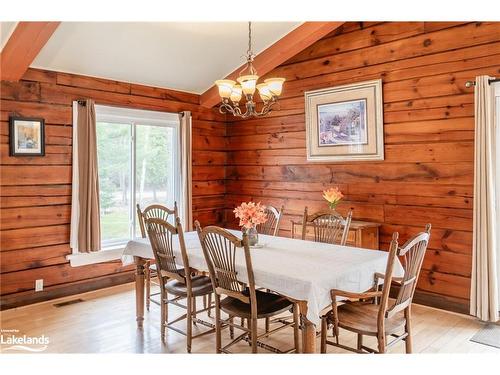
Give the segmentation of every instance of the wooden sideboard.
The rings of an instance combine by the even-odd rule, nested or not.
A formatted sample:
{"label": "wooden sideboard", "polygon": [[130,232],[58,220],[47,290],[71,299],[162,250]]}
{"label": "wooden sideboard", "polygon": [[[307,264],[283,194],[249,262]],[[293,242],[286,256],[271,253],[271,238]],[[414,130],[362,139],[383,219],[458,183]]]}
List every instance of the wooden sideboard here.
{"label": "wooden sideboard", "polygon": [[[382,224],[371,222],[352,220],[349,230],[347,241],[347,245],[356,247],[372,249],[379,249],[379,228]],[[292,238],[301,238],[302,234],[302,221],[292,221]],[[312,229],[312,225],[308,225],[306,232],[306,239],[313,239]]]}

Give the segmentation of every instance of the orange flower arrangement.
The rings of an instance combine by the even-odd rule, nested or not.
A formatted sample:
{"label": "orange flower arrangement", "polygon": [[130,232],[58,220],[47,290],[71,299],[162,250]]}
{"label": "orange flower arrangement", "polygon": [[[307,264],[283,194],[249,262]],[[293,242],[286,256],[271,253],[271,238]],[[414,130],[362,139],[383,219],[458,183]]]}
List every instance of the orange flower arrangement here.
{"label": "orange flower arrangement", "polygon": [[338,187],[333,187],[323,191],[323,198],[327,201],[330,208],[331,209],[335,209],[338,204],[342,199],[344,196]]}
{"label": "orange flower arrangement", "polygon": [[264,224],[267,220],[267,215],[265,211],[265,206],[259,203],[249,202],[243,202],[240,206],[236,207],[233,211],[235,213],[235,217],[240,219],[239,224],[242,227],[249,229],[259,224]]}

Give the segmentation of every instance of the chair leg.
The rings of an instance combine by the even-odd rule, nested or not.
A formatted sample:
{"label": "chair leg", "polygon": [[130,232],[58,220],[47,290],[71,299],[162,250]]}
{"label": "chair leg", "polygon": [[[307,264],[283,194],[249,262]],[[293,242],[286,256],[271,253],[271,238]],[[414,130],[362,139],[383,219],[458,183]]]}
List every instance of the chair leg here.
{"label": "chair leg", "polygon": [[[231,325],[229,327],[230,339],[234,339],[234,327]],[[228,319],[231,324],[235,324],[234,323],[234,317],[230,316],[229,315],[229,319]]]}
{"label": "chair leg", "polygon": [[336,340],[336,343],[339,344],[339,327],[334,324],[332,329],[332,333]]}
{"label": "chair leg", "polygon": [[211,317],[212,305],[212,293],[210,293],[207,298],[208,300],[208,306],[209,308],[207,312],[208,317]]}
{"label": "chair leg", "polygon": [[297,304],[293,304],[293,317],[294,327],[293,325],[294,333],[294,339],[295,353],[300,353],[299,331],[300,318],[299,315],[299,308]]}
{"label": "chair leg", "polygon": [[[168,322],[168,304],[166,304],[165,315],[165,321]],[[168,291],[167,293],[165,290],[164,295],[165,300],[168,300],[169,296],[168,298]]]}
{"label": "chair leg", "polygon": [[161,293],[161,340],[164,341],[165,339],[166,324],[168,320],[168,305],[165,301],[165,297],[163,293]]}
{"label": "chair leg", "polygon": [[270,326],[270,320],[267,316],[267,318],[265,318],[265,331],[266,333],[269,332]]}
{"label": "chair leg", "polygon": [[146,310],[149,311],[150,309],[150,299],[151,291],[150,293],[151,283],[151,278],[150,263],[151,262],[147,261],[144,268],[145,270],[145,290]]}
{"label": "chair leg", "polygon": [[257,353],[257,320],[256,318],[252,318],[251,321],[251,337],[252,353]]}
{"label": "chair leg", "polygon": [[194,305],[193,301],[194,297],[188,296],[186,299],[187,304],[186,321],[186,330],[187,352],[191,354],[192,334],[192,319],[194,311],[193,309]]}
{"label": "chair leg", "polygon": [[385,353],[386,348],[385,347],[385,336],[386,335],[382,334],[381,335],[377,337],[378,345],[378,353],[381,354]]}
{"label": "chair leg", "polygon": [[219,298],[216,294],[215,297],[215,310],[216,340],[216,353],[221,353],[221,328],[220,315]]}
{"label": "chair leg", "polygon": [[326,317],[323,317],[321,321],[321,344],[320,351],[322,354],[326,353],[326,344],[327,334],[328,328],[327,321]]}
{"label": "chair leg", "polygon": [[407,337],[405,339],[405,347],[407,355],[412,353],[412,346],[411,325],[411,312],[410,307],[407,307],[404,312],[405,320],[406,318],[405,332],[407,333]]}
{"label": "chair leg", "polygon": [[[251,330],[251,319],[249,318],[246,319],[247,323],[247,328],[250,332]],[[252,346],[252,344],[251,340],[248,343],[249,346]],[[242,318],[242,326],[244,323],[244,318]],[[250,340],[251,338],[251,333],[249,333],[249,334]]]}
{"label": "chair leg", "polygon": [[[195,319],[197,316],[196,310],[197,311],[196,297],[192,297],[192,307],[193,315],[192,315]],[[196,322],[193,321],[193,324],[196,325]]]}
{"label": "chair leg", "polygon": [[363,339],[363,335],[358,333],[357,338],[357,349],[358,351],[362,351]]}

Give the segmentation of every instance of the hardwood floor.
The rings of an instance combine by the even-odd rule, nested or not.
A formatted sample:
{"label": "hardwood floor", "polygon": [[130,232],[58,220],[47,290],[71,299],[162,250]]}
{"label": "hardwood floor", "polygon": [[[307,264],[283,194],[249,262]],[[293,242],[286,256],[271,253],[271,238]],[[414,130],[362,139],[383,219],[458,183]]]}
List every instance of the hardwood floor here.
{"label": "hardwood floor", "polygon": [[[140,331],[136,329],[135,316],[135,303],[133,283],[119,286],[39,304],[8,310],[1,312],[1,327],[4,333],[8,330],[18,330],[17,335],[39,336],[43,334],[51,340],[45,352],[56,353],[185,353],[185,338],[176,332],[167,331],[166,344],[161,343],[159,325],[159,307],[152,303],[150,312],[145,314],[144,329]],[[447,312],[418,305],[414,305],[413,313],[414,352],[426,353],[500,353],[498,349],[468,341],[481,327],[481,323],[467,316]],[[193,353],[214,353],[215,338],[212,334],[193,341]],[[270,343],[274,346],[284,349],[293,345],[293,336],[292,329],[287,329],[271,337]],[[342,330],[341,340],[344,344],[355,345],[355,335]],[[250,348],[244,341],[232,349],[239,352],[250,352]],[[75,300],[80,298],[83,302],[54,307],[55,303]],[[394,353],[404,353],[404,344],[398,344],[389,352]],[[341,349],[329,347],[328,353],[347,353]],[[170,317],[174,317],[179,310],[171,306]],[[367,338],[366,343],[374,346],[375,341]],[[223,334],[223,341],[228,338],[227,330]],[[260,353],[267,353],[262,348]]]}

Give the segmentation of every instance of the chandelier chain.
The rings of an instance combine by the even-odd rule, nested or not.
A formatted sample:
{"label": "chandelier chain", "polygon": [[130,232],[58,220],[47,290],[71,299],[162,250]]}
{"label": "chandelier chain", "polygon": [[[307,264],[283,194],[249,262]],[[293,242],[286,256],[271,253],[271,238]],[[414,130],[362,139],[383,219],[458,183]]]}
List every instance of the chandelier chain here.
{"label": "chandelier chain", "polygon": [[253,58],[252,43],[252,34],[251,23],[249,20],[248,25],[248,47],[247,54],[248,58],[252,59]]}

